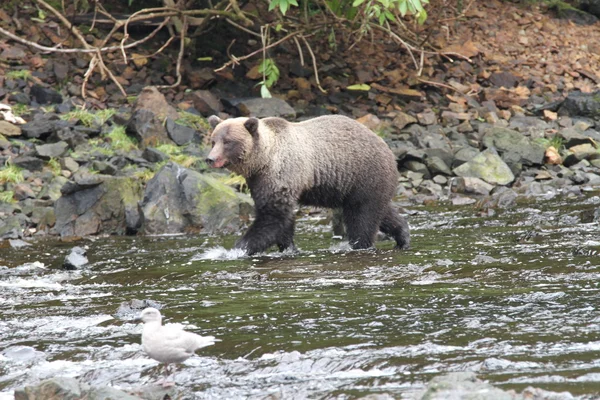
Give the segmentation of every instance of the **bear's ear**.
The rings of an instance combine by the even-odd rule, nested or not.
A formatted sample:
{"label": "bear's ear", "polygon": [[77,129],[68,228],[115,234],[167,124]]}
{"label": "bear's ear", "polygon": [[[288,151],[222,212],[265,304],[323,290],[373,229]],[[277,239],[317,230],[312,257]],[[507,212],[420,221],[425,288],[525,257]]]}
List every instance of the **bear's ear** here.
{"label": "bear's ear", "polygon": [[253,137],[257,137],[258,136],[258,132],[259,120],[253,117],[248,119],[244,122],[244,126]]}
{"label": "bear's ear", "polygon": [[208,118],[208,122],[212,129],[214,129],[218,124],[222,122],[222,121],[218,116],[214,115],[213,115]]}

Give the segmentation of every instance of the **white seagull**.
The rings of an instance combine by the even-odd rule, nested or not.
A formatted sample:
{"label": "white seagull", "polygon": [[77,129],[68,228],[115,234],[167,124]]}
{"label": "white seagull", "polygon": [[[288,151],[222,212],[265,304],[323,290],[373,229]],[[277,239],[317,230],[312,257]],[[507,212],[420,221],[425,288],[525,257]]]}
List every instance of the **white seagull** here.
{"label": "white seagull", "polygon": [[[166,371],[168,374],[168,366],[172,363],[181,363],[193,355],[197,349],[212,345],[218,340],[213,336],[201,336],[191,332],[187,332],[180,327],[172,324],[162,325],[162,317],[158,309],[149,307],[143,310],[138,319],[144,323],[141,342],[142,342],[142,348],[149,357],[155,360],[166,364]],[[166,386],[166,378],[162,385]]]}

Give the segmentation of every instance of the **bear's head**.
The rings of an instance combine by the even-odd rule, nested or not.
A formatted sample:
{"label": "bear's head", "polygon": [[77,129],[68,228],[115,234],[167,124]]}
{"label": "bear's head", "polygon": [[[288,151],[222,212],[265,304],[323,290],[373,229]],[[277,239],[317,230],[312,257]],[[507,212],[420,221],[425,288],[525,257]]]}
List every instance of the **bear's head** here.
{"label": "bear's head", "polygon": [[212,167],[217,168],[226,168],[241,175],[246,176],[249,170],[251,161],[248,156],[253,150],[259,138],[259,120],[256,118],[235,118],[226,120],[222,120],[218,117],[213,115],[207,119],[213,130],[211,137],[212,148],[206,159],[207,164]]}

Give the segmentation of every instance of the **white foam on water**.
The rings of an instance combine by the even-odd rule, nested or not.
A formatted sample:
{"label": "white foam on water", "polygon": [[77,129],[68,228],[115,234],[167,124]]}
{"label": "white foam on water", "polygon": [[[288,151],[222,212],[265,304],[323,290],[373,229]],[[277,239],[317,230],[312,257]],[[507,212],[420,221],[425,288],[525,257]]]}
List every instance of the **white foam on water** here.
{"label": "white foam on water", "polygon": [[242,249],[226,249],[221,246],[217,246],[208,249],[202,253],[196,255],[192,257],[192,261],[205,260],[235,260],[247,257],[246,256],[246,251]]}

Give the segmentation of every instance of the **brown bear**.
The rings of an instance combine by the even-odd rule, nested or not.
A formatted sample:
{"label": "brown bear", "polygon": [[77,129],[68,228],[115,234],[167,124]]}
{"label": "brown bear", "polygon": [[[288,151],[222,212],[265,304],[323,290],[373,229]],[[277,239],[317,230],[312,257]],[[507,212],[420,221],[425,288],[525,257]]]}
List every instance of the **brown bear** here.
{"label": "brown bear", "polygon": [[330,115],[295,123],[274,117],[261,119],[244,117],[222,120],[216,116],[211,116],[208,120],[213,129],[211,138],[213,147],[206,160],[212,167],[228,169],[245,177],[255,203],[256,219],[244,235],[234,247],[246,250],[249,255],[261,252],[276,244],[281,251],[294,247],[294,210],[298,204],[332,208],[342,208],[349,241],[352,249],[363,249],[372,247],[378,230],[393,237],[399,249],[409,249],[410,243],[408,223],[391,207],[391,200],[396,191],[398,174],[395,157],[385,142],[365,126],[347,117],[336,115]]}

